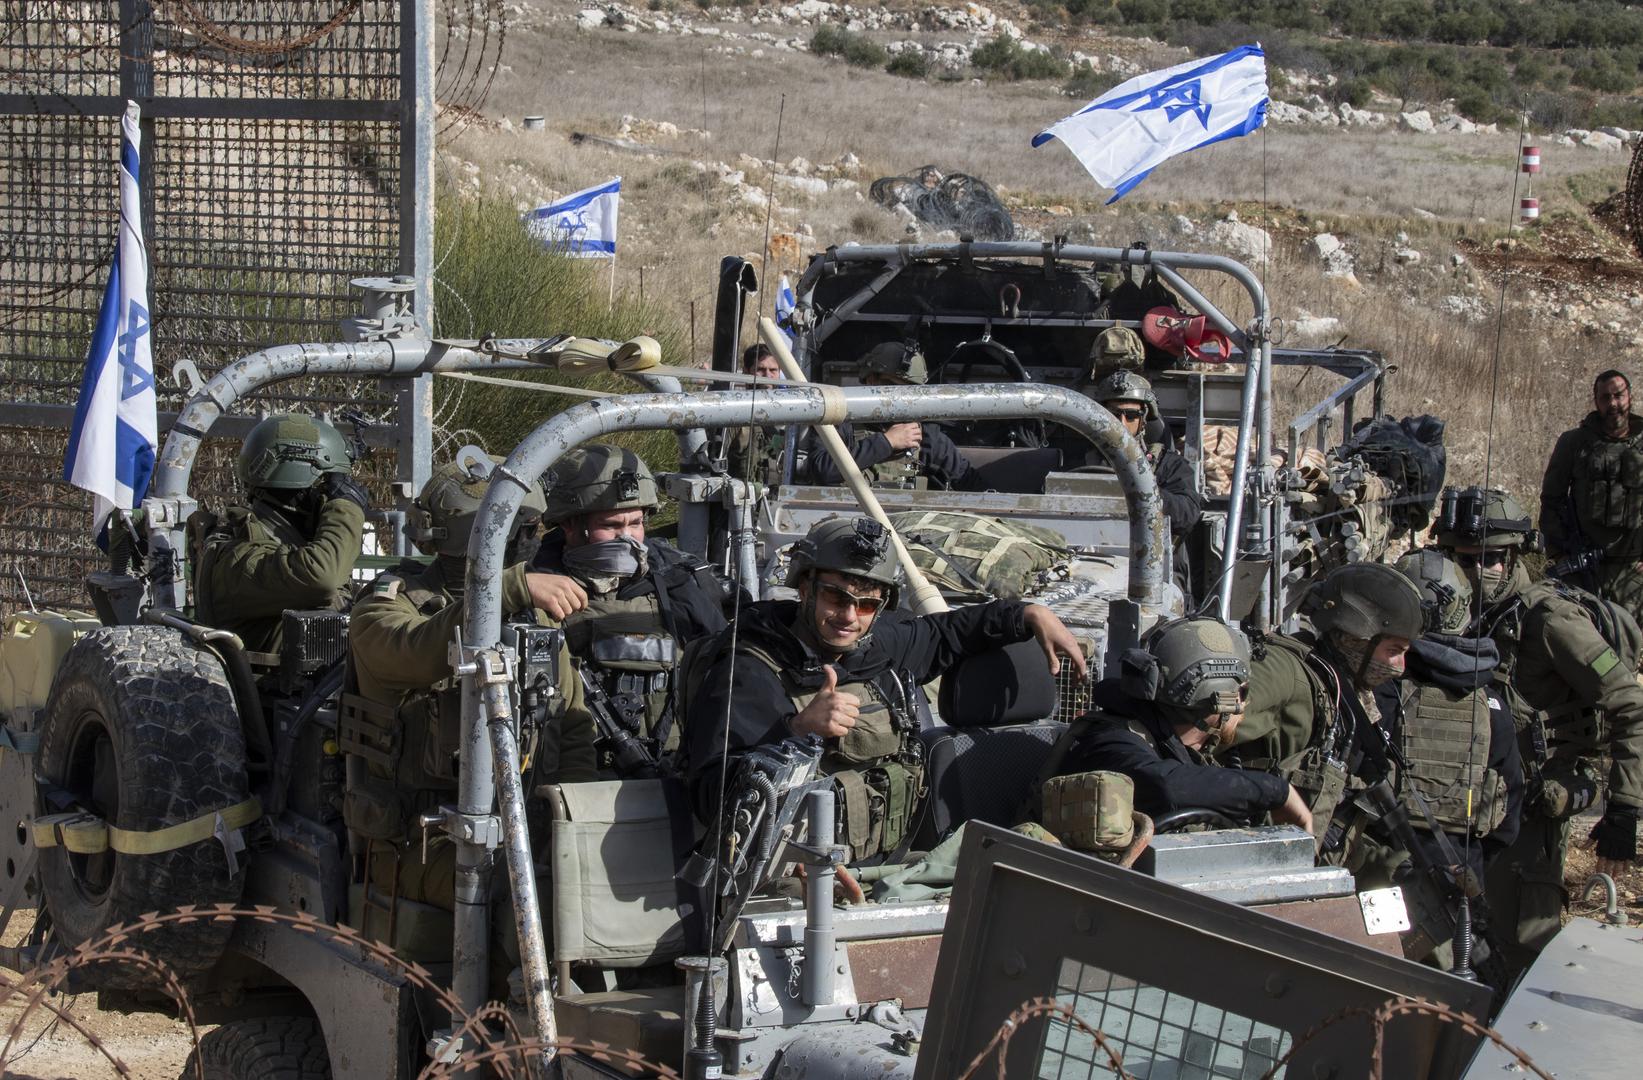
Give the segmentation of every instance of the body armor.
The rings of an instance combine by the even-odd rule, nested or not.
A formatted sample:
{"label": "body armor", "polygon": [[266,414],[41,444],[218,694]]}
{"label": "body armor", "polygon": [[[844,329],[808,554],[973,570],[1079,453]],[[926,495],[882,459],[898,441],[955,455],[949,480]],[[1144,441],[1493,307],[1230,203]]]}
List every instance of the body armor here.
{"label": "body armor", "polygon": [[676,750],[680,735],[672,720],[670,704],[672,676],[681,648],[663,616],[657,590],[652,590],[620,600],[617,591],[600,593],[589,590],[589,605],[563,621],[567,644],[578,665],[591,669],[617,719],[635,736],[654,743],[659,750]]}
{"label": "body armor", "polygon": [[[838,802],[838,840],[849,845],[851,862],[903,850],[910,838],[916,812],[923,795],[924,758],[911,698],[912,688],[889,673],[876,681],[847,676],[852,681],[839,683],[836,691],[854,695],[861,704],[856,724],[845,737],[831,742],[821,760],[822,773],[833,778]],[[777,675],[797,710],[805,709],[818,691],[798,685],[796,673],[784,668],[773,655],[744,643],[738,648],[748,657],[768,667]],[[890,681],[895,689],[888,692],[880,683]]]}
{"label": "body armor", "polygon": [[1570,486],[1580,527],[1590,538],[1604,544],[1604,555],[1634,557],[1643,553],[1643,477],[1643,450],[1638,445],[1643,437],[1621,440],[1593,437],[1584,444],[1575,460]]}
{"label": "body armor", "polygon": [[[1480,689],[1456,696],[1434,685],[1412,686],[1404,699],[1403,752],[1410,766],[1405,780],[1423,795],[1438,823],[1447,830],[1462,831],[1470,828],[1474,836],[1485,836],[1500,824],[1506,812],[1505,780],[1488,766],[1490,742],[1490,709],[1486,690]],[[1425,820],[1413,798],[1405,794],[1404,801],[1417,828],[1422,827]]]}
{"label": "body armor", "polygon": [[[861,470],[864,476],[873,486],[917,490],[927,490],[929,485],[928,479],[922,474],[921,454],[919,450],[897,452],[886,460]],[[882,431],[882,428],[863,425],[862,431]]]}
{"label": "body armor", "polygon": [[1274,772],[1294,786],[1313,815],[1313,835],[1322,841],[1347,790],[1348,775],[1347,760],[1354,746],[1357,717],[1333,670],[1313,654],[1313,649],[1304,642],[1281,635],[1269,635],[1260,647],[1285,649],[1300,661],[1313,695],[1313,732],[1306,746],[1281,760],[1251,756],[1247,751],[1239,755],[1243,766]]}

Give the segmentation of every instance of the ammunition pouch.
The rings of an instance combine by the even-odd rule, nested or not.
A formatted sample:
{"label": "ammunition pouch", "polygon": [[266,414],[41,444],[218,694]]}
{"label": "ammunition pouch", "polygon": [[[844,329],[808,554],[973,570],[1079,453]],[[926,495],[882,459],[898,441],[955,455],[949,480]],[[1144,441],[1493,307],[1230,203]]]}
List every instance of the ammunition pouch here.
{"label": "ammunition pouch", "polygon": [[1079,851],[1102,852],[1123,851],[1134,839],[1134,781],[1125,774],[1106,771],[1094,771],[1049,778],[1043,784],[1037,820],[1067,846]]}
{"label": "ammunition pouch", "polygon": [[398,709],[353,693],[340,695],[338,712],[338,745],[350,759],[344,798],[344,819],[350,829],[365,839],[399,841],[412,831],[417,814],[436,805],[440,797],[456,789],[460,746],[460,717],[454,690],[438,695],[418,695]]}
{"label": "ammunition pouch", "polygon": [[1341,763],[1328,757],[1320,746],[1309,746],[1286,761],[1278,772],[1297,789],[1313,815],[1313,835],[1321,842],[1326,839],[1332,821],[1345,793],[1347,780],[1346,771]]}
{"label": "ammunition pouch", "polygon": [[[1582,523],[1612,530],[1633,532],[1643,523],[1643,452],[1631,441],[1615,441],[1594,438],[1585,445],[1573,485],[1578,500]],[[1609,551],[1611,555],[1637,553]]]}
{"label": "ammunition pouch", "polygon": [[871,768],[833,773],[839,811],[837,840],[849,846],[851,862],[899,851],[910,837],[915,813],[922,796],[923,768],[919,765],[890,761]]}

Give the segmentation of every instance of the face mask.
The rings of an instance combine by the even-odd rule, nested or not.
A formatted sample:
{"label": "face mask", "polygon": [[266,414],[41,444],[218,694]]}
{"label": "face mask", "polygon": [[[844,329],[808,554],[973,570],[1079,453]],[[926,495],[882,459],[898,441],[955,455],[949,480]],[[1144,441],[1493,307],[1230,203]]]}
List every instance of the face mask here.
{"label": "face mask", "polygon": [[1333,639],[1336,650],[1346,663],[1354,682],[1360,690],[1371,690],[1403,674],[1403,667],[1372,658],[1372,642],[1344,634],[1336,634]]}
{"label": "face mask", "polygon": [[624,536],[608,541],[598,542],[564,550],[563,559],[565,567],[591,577],[631,577],[643,575],[648,569],[648,553],[642,544],[630,537]]}
{"label": "face mask", "polygon": [[1487,568],[1479,567],[1475,571],[1478,579],[1475,586],[1488,603],[1493,603],[1503,598],[1511,582],[1511,571],[1504,567],[1495,567]]}

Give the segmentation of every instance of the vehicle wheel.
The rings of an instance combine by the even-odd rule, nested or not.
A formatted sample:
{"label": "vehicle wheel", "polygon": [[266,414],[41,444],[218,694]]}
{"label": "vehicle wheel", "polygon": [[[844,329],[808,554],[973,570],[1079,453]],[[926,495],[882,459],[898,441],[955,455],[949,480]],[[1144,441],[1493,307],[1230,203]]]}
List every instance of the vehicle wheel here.
{"label": "vehicle wheel", "polygon": [[[180,824],[247,799],[244,741],[233,697],[219,659],[175,629],[142,625],[102,628],[84,637],[68,652],[56,676],[44,719],[39,763],[45,778],[112,826],[145,832]],[[211,839],[147,856],[106,851],[79,855],[59,846],[40,849],[40,875],[45,904],[60,942],[70,948],[148,912],[165,912],[186,904],[235,903],[241,898],[245,872],[231,874],[223,845]],[[184,979],[209,969],[221,953],[233,926],[208,922],[166,927],[137,936],[132,944],[164,960]],[[130,988],[154,985],[152,975],[134,968],[103,964],[86,970],[96,986]]]}
{"label": "vehicle wheel", "polygon": [[205,1080],[329,1080],[332,1074],[324,1037],[317,1020],[304,1017],[271,1017],[239,1021],[224,1025],[204,1036],[183,1068],[178,1080],[195,1080],[200,1075],[195,1068],[202,1067]]}

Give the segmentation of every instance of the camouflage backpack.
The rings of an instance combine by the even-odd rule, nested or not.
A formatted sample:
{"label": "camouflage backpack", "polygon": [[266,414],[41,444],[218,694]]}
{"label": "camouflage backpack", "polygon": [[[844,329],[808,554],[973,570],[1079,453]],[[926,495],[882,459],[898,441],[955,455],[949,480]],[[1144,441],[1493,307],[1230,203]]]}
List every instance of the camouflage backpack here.
{"label": "camouflage backpack", "polygon": [[915,563],[946,598],[968,600],[992,597],[1018,599],[1035,589],[1069,561],[1072,553],[1064,537],[1052,530],[1028,524],[958,512],[932,511],[910,511],[890,516],[891,523],[902,536]]}

